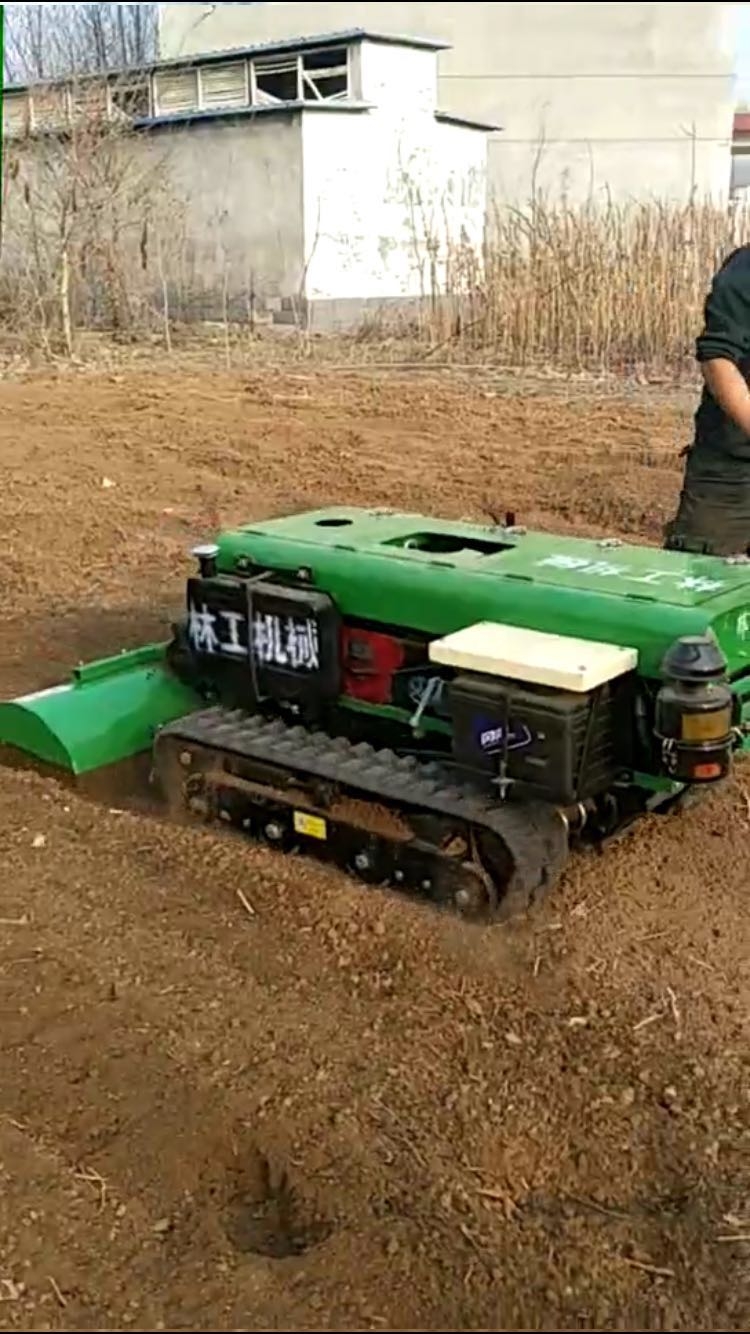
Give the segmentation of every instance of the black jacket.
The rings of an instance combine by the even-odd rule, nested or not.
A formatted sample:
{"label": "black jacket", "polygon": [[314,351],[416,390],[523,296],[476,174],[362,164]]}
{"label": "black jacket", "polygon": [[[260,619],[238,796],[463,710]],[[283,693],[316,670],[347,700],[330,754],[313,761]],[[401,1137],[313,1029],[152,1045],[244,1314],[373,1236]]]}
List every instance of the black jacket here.
{"label": "black jacket", "polygon": [[[718,358],[732,361],[750,384],[750,245],[741,247],[730,255],[714,277],[704,308],[704,327],[696,342],[696,356],[699,363]],[[695,418],[695,438],[690,461],[691,473],[710,479],[742,478],[750,481],[750,437],[729,420],[705,386]]]}

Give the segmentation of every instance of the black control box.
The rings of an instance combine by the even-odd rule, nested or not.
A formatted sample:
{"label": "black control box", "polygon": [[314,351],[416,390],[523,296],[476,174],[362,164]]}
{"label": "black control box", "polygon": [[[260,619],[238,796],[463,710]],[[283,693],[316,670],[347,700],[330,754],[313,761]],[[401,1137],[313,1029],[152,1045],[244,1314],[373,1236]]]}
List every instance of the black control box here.
{"label": "black control box", "polygon": [[209,578],[195,578],[188,580],[186,638],[191,653],[200,664],[203,673],[215,674],[219,680],[245,681],[253,697],[312,703],[336,698],[341,688],[340,617],[331,597],[313,588],[279,583],[270,578],[258,580],[218,576]]}
{"label": "black control box", "polygon": [[460,765],[491,781],[502,775],[526,795],[567,806],[607,788],[615,771],[610,687],[588,694],[553,690],[480,674],[459,675],[449,686],[454,756]]}

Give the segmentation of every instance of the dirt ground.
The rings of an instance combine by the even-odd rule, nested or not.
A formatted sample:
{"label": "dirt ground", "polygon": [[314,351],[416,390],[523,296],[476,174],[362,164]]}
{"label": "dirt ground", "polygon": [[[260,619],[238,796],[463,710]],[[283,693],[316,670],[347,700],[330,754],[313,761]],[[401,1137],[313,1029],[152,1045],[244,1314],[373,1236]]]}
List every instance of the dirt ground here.
{"label": "dirt ground", "polygon": [[[0,1328],[44,1330],[521,1329],[746,1329],[750,1312],[750,1082],[748,1078],[748,802],[741,779],[697,811],[644,825],[605,856],[573,862],[561,888],[533,920],[504,929],[473,929],[301,861],[94,804],[41,777],[0,771]],[[52,684],[78,661],[157,637],[181,602],[190,545],[221,524],[319,503],[365,500],[460,517],[513,509],[524,524],[658,540],[675,500],[691,405],[652,388],[623,396],[327,370],[268,375],[150,367],[0,383],[0,694]]]}

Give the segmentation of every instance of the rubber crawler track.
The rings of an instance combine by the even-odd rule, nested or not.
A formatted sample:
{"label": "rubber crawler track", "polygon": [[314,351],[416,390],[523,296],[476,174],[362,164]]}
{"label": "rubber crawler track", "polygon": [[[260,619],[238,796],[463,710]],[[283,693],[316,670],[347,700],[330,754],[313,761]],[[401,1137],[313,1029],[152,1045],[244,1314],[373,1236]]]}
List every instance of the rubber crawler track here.
{"label": "rubber crawler track", "polygon": [[272,765],[300,778],[309,776],[335,784],[356,796],[387,801],[409,812],[434,814],[457,819],[476,831],[487,830],[502,841],[511,857],[513,869],[508,884],[499,887],[498,919],[525,912],[553,886],[568,856],[568,839],[564,822],[554,808],[538,802],[493,802],[465,784],[458,783],[449,771],[437,763],[376,748],[365,742],[356,743],[302,727],[216,706],[194,713],[164,727],[157,735],[154,754],[157,777],[160,772],[160,756],[180,742],[224,754]]}

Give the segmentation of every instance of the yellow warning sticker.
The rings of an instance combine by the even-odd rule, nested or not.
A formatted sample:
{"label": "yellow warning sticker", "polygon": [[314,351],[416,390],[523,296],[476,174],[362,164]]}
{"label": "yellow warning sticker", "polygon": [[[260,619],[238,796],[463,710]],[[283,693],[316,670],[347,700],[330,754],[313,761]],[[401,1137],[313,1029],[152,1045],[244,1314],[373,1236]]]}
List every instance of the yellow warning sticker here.
{"label": "yellow warning sticker", "polygon": [[293,820],[295,831],[300,834],[323,841],[327,839],[327,830],[326,821],[322,818],[299,811],[294,811]]}

